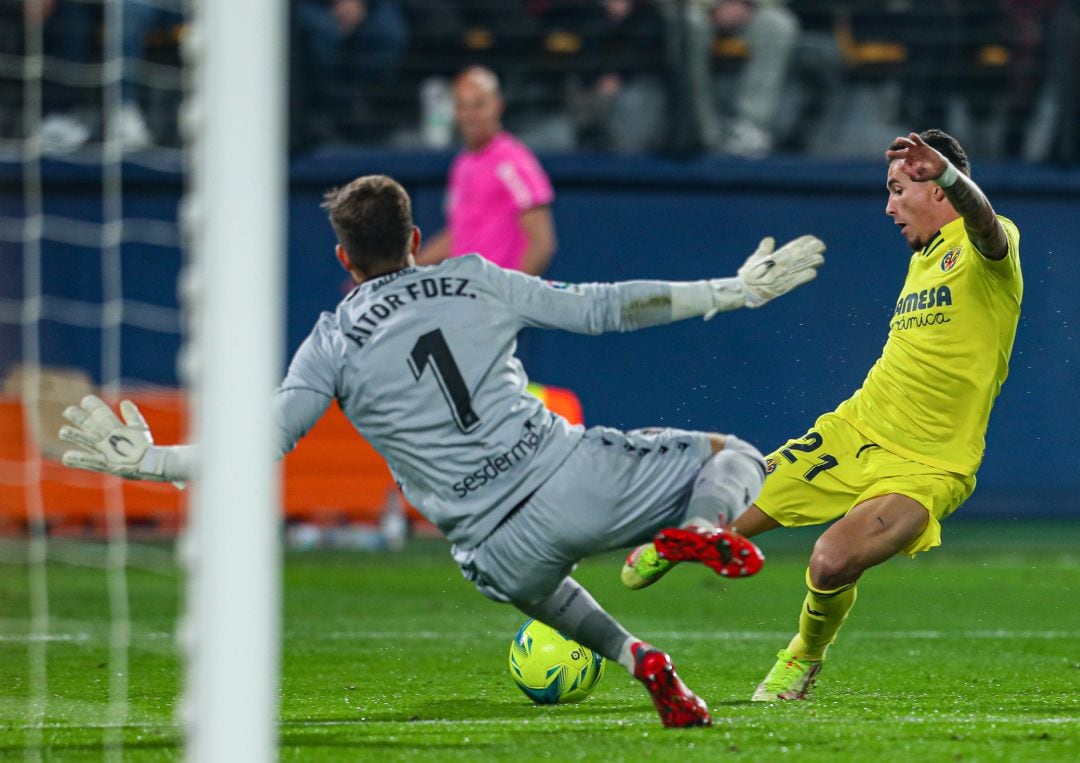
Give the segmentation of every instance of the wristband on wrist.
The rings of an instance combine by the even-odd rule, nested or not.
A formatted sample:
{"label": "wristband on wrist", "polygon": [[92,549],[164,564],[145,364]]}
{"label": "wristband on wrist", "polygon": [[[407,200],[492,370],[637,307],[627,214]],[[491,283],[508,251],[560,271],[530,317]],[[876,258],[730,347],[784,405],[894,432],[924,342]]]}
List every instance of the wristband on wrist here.
{"label": "wristband on wrist", "polygon": [[942,174],[932,180],[941,188],[948,188],[955,184],[960,174],[951,163],[946,162],[946,167]]}
{"label": "wristband on wrist", "polygon": [[713,296],[713,290],[707,280],[692,282],[675,282],[670,284],[672,313],[672,322],[700,316],[712,309],[714,301]]}

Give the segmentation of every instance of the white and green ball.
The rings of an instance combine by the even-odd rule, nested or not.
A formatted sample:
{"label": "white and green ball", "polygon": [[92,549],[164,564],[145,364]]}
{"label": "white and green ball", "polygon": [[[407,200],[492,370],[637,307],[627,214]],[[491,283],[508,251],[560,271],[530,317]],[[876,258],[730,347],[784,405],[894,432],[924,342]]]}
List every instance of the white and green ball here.
{"label": "white and green ball", "polygon": [[558,631],[534,619],[529,619],[522,625],[510,646],[509,666],[512,677],[521,690],[537,704],[549,704],[578,702],[587,697],[599,682],[604,672],[604,660],[602,656],[563,635]]}

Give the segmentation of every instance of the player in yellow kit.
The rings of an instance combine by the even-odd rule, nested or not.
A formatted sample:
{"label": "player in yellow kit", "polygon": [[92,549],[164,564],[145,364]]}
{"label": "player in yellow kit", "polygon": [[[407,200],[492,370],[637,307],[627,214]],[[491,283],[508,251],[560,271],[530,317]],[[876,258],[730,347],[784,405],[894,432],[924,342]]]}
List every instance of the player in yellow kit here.
{"label": "player in yellow kit", "polygon": [[[1019,258],[1019,234],[1014,223],[996,214],[971,175],[966,153],[954,138],[937,129],[897,139],[887,152],[887,215],[892,218],[913,252],[905,282],[898,296],[885,348],[858,391],[832,411],[821,416],[805,435],[789,441],[767,457],[767,477],[761,494],[732,525],[747,537],[775,528],[835,522],[816,541],[806,574],[807,594],[799,619],[799,630],[753,695],[755,702],[805,698],[838,631],[856,600],[856,582],[864,571],[902,552],[911,556],[940,544],[940,521],[960,506],[973,491],[991,408],[1006,376],[1020,309],[1023,286]],[[687,559],[661,537],[632,551],[623,570],[623,582],[634,589],[651,585],[675,565],[669,558]]]}

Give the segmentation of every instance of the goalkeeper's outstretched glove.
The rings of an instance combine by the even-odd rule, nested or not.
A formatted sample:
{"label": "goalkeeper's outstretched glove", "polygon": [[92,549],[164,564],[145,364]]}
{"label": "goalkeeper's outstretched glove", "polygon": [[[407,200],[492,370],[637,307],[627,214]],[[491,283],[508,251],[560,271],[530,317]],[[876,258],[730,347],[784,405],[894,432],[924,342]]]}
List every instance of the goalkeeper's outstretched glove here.
{"label": "goalkeeper's outstretched glove", "polygon": [[70,450],[63,454],[62,460],[65,466],[118,475],[127,479],[162,481],[169,481],[162,473],[164,464],[159,448],[155,448],[150,430],[142,414],[133,402],[127,400],[120,402],[121,421],[104,401],[93,395],[87,395],[81,402],[81,406],[68,406],[62,414],[73,426],[64,425],[58,434],[62,440],[79,446],[82,450]]}
{"label": "goalkeeper's outstretched glove", "polygon": [[737,279],[744,301],[741,306],[732,304],[731,279],[718,279],[715,284],[714,308],[705,315],[705,320],[712,318],[717,312],[729,310],[739,306],[755,308],[808,282],[816,277],[818,268],[824,263],[825,244],[815,236],[805,235],[791,241],[774,252],[775,240],[771,237],[764,238],[756,250],[737,271]]}
{"label": "goalkeeper's outstretched glove", "polygon": [[776,297],[786,293],[816,277],[817,270],[824,262],[825,244],[813,235],[804,235],[789,242],[774,252],[775,240],[771,237],[764,238],[756,250],[737,271],[738,277],[743,281],[747,296],[747,306],[752,308],[761,306]]}

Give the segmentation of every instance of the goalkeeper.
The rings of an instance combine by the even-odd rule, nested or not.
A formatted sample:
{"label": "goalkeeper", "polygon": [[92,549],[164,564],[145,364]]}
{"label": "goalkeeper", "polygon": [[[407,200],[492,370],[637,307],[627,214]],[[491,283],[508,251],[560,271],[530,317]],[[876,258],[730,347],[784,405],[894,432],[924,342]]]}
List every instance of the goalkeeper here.
{"label": "goalkeeper", "polygon": [[[710,724],[707,706],[680,681],[668,655],[627,632],[569,575],[582,557],[644,542],[663,528],[683,560],[703,562],[722,575],[743,576],[757,572],[763,558],[751,542],[712,523],[743,512],[762,487],[765,463],[757,449],[734,436],[670,429],[624,432],[608,428],[571,426],[526,392],[527,377],[514,354],[516,332],[527,325],[587,333],[632,330],[766,303],[815,277],[825,245],[808,235],[775,250],[767,238],[732,278],[681,283],[653,281],[575,285],[548,282],[499,267],[473,254],[425,268],[413,264],[420,242],[406,191],[388,176],[366,176],[328,194],[324,205],[338,239],[335,256],[358,284],[332,313],[323,313],[295,355],[276,397],[279,454],[287,453],[335,399],[355,427],[384,456],[407,498],[451,540],[453,557],[485,596],[509,603],[624,667],[646,686],[666,727]],[[196,476],[197,446],[155,447],[145,421],[131,402],[121,402],[122,423],[100,399],[89,397],[67,409],[62,438],[83,448],[64,454],[65,465],[140,479],[179,481]]]}

